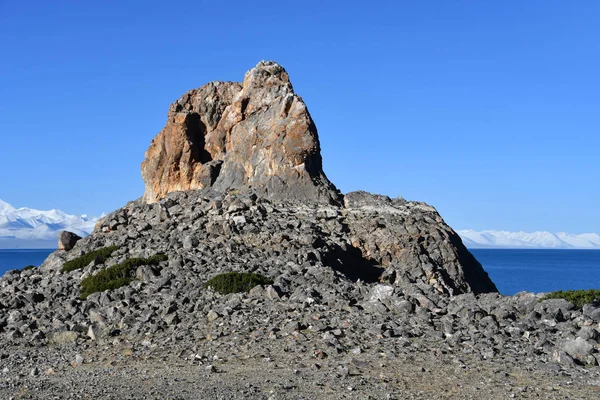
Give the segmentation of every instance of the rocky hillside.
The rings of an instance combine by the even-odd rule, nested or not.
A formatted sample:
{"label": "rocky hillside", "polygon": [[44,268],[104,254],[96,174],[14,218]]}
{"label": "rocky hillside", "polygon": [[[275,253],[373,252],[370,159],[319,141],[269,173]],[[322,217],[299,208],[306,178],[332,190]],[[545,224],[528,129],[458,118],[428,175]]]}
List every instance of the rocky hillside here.
{"label": "rocky hillside", "polygon": [[[468,292],[483,293],[497,290],[480,265],[463,246],[461,241],[431,206],[362,193],[352,193],[343,197],[323,172],[317,130],[302,99],[295,94],[287,72],[275,62],[262,62],[246,73],[243,83],[213,82],[187,93],[171,105],[166,126],[152,142],[141,167],[146,187],[144,202],[155,203],[171,192],[206,189],[206,197],[219,199],[226,194],[250,195],[254,203],[263,201],[286,202],[290,205],[273,204],[274,212],[299,207],[307,211],[286,217],[291,225],[280,224],[263,227],[255,214],[246,218],[241,231],[244,245],[262,247],[269,253],[272,236],[286,235],[293,244],[290,250],[296,252],[315,241],[319,243],[332,242],[327,251],[326,266],[349,270],[352,277],[365,275],[376,281],[385,269],[384,279],[394,282],[419,280],[435,287],[440,293],[453,294]],[[207,230],[197,216],[187,221],[175,222],[181,230],[189,230],[195,244],[217,239],[213,235],[223,234],[230,240],[231,228],[217,229],[211,236],[198,240],[194,237]],[[304,215],[310,211],[325,213],[328,223],[318,226],[311,220],[303,222]],[[302,228],[302,238],[294,237],[295,229]],[[181,208],[188,211],[194,204],[185,204]],[[211,227],[221,221],[210,221]],[[254,231],[261,233],[256,240]],[[104,231],[113,229],[103,225]],[[168,253],[175,249],[163,248]]]}
{"label": "rocky hillside", "polygon": [[[247,73],[243,83],[212,83],[187,93],[171,106],[167,124],[152,143],[142,166],[146,195],[101,219],[92,235],[52,254],[39,269],[8,272],[0,281],[0,380],[0,394],[10,397],[30,389],[39,398],[65,394],[106,398],[198,398],[198,390],[210,398],[474,398],[502,398],[529,393],[548,398],[589,397],[598,381],[600,309],[591,304],[579,309],[565,300],[541,300],[539,295],[523,293],[513,297],[500,296],[487,274],[431,205],[360,192],[341,195],[322,172],[317,131],[302,100],[293,91],[286,70],[274,63],[264,61]],[[233,293],[215,290],[214,281],[230,273],[242,273],[249,286]]]}

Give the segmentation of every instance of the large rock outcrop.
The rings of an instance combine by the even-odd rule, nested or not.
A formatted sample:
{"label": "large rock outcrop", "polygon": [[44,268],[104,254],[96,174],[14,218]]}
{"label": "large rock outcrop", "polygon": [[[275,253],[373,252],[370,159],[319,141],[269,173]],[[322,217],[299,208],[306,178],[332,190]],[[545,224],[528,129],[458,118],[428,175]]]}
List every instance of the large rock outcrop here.
{"label": "large rock outcrop", "polygon": [[189,91],[170,107],[167,124],[154,140],[146,153],[142,168],[142,175],[146,185],[144,200],[149,203],[155,202],[171,192],[199,189],[211,187],[217,191],[250,189],[262,196],[273,199],[287,199],[325,203],[340,202],[339,193],[324,174],[317,131],[304,102],[294,91],[286,71],[276,63],[263,61],[246,73],[243,83],[223,82],[212,82],[198,89]]}
{"label": "large rock outcrop", "polygon": [[[323,172],[317,130],[302,99],[295,94],[286,71],[276,63],[263,61],[246,73],[244,83],[212,82],[188,93],[171,105],[167,124],[152,142],[142,165],[142,174],[146,184],[145,203],[155,203],[172,192],[203,189],[220,197],[235,189],[235,193],[250,193],[271,201],[336,207],[335,215],[344,215],[342,223],[347,231],[341,242],[330,247],[325,258],[330,267],[342,269],[356,278],[383,272],[382,280],[396,284],[422,282],[435,288],[438,293],[448,294],[497,292],[496,287],[477,261],[464,246],[458,236],[443,220],[434,208],[424,204],[357,192],[342,197]],[[269,242],[266,237],[254,244],[260,247]],[[355,251],[347,251],[349,243]]]}

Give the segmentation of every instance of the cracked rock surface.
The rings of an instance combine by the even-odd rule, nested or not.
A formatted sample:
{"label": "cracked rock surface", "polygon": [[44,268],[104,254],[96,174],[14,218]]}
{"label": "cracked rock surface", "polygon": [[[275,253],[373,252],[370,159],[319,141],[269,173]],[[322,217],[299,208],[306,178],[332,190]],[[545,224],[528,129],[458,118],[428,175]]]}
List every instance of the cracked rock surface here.
{"label": "cracked rock surface", "polygon": [[231,189],[240,190],[250,188],[264,197],[272,199],[287,199],[333,203],[340,201],[340,194],[323,172],[319,141],[316,127],[302,98],[295,94],[287,72],[279,64],[269,61],[263,61],[246,73],[243,83],[225,82],[213,82],[186,93],[170,107],[166,126],[155,138],[147,152],[142,167],[142,175],[146,184],[145,201],[154,202],[173,191],[200,189],[211,187],[221,192]]}

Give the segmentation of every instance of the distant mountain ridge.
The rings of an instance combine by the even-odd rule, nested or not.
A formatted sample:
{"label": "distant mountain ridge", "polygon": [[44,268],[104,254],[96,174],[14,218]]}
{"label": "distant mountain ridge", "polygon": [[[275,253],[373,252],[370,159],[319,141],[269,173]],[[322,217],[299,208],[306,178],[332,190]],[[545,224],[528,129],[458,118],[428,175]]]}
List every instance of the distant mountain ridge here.
{"label": "distant mountain ridge", "polygon": [[77,216],[67,214],[59,210],[53,209],[48,211],[44,211],[28,208],[16,208],[0,199],[0,248],[57,248],[57,234],[63,230],[68,230],[83,237],[91,233],[98,218],[91,218],[86,215]]}
{"label": "distant mountain ridge", "polygon": [[560,249],[600,249],[600,236],[596,233],[572,234],[563,232],[557,233],[552,233],[543,231],[531,232],[515,232],[492,230],[474,231],[476,230],[460,230],[456,232],[461,236],[464,244],[468,248],[537,248]]}

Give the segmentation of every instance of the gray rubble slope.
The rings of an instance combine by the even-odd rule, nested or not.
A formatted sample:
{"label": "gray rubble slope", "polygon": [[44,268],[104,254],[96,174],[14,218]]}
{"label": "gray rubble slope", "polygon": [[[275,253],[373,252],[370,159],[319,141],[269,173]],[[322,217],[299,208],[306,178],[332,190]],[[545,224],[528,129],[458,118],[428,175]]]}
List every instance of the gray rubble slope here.
{"label": "gray rubble slope", "polygon": [[[149,337],[164,338],[184,336],[200,340],[209,340],[234,334],[250,338],[262,331],[264,335],[295,335],[306,330],[328,336],[335,351],[347,351],[377,336],[405,338],[431,336],[450,346],[470,346],[486,358],[501,354],[536,356],[540,360],[596,365],[599,311],[592,306],[579,312],[567,301],[555,300],[538,303],[535,294],[506,297],[493,293],[477,296],[472,293],[450,295],[431,282],[438,267],[431,260],[452,259],[439,244],[420,232],[419,244],[436,243],[418,263],[407,269],[393,262],[387,268],[374,261],[378,253],[367,259],[350,242],[378,236],[366,233],[390,223],[379,209],[371,209],[373,223],[354,227],[355,208],[278,204],[252,196],[197,191],[185,193],[172,193],[156,204],[132,203],[105,218],[95,234],[79,241],[70,252],[58,251],[52,254],[38,270],[9,272],[0,281],[0,337],[7,343],[103,342],[119,336],[133,340]],[[106,267],[133,257],[148,257],[158,253],[167,253],[169,260],[156,267],[143,266],[138,268],[135,281],[125,287],[92,295],[81,301],[79,284],[82,278]],[[214,275],[231,271],[257,272],[275,281],[270,287],[257,287],[248,293],[223,296],[201,286]],[[95,249],[111,245],[120,247],[104,265],[93,262],[82,270],[63,274],[60,270],[63,262]],[[405,230],[418,232],[419,219],[431,228],[431,210],[420,203],[402,203],[413,218]],[[571,351],[568,342],[581,347],[581,352]],[[434,281],[443,283],[445,276],[440,274]],[[356,322],[346,327],[348,319]]]}
{"label": "gray rubble slope", "polygon": [[[122,398],[130,383],[116,372],[127,366],[160,375],[162,361],[174,364],[169,378],[209,373],[213,392],[232,399],[248,388],[235,381],[266,361],[265,369],[252,380],[256,398],[271,398],[263,391],[274,390],[283,398],[304,398],[313,385],[343,384],[319,398],[345,398],[346,385],[354,388],[347,398],[420,398],[419,393],[432,393],[439,361],[447,363],[462,385],[480,385],[495,399],[514,394],[513,386],[538,391],[541,385],[550,385],[546,398],[560,398],[563,393],[591,393],[598,378],[600,309],[589,304],[580,311],[564,300],[538,301],[540,296],[526,293],[507,297],[496,294],[451,294],[425,277],[437,271],[431,260],[452,259],[443,250],[433,246],[421,263],[402,270],[397,263],[377,260],[385,246],[375,246],[367,259],[351,242],[378,238],[377,231],[389,225],[391,216],[405,220],[404,229],[422,238],[418,244],[439,243],[419,232],[420,222],[431,228],[435,213],[426,205],[376,197],[371,203],[365,193],[349,194],[347,207],[277,203],[246,194],[221,195],[211,191],[170,193],[166,198],[151,206],[138,200],[104,218],[96,234],[79,241],[71,251],[55,251],[39,269],[10,272],[0,279],[0,344],[0,362],[7,372],[0,376],[0,393],[14,393],[26,385],[41,393],[52,394],[67,387],[104,398]],[[156,267],[138,267],[135,281],[125,287],[79,299],[81,278],[129,258],[150,256],[163,252],[170,258]],[[273,285],[255,287],[248,293],[222,295],[201,286],[213,275],[230,271],[258,272],[273,279]],[[81,271],[60,273],[63,262],[108,244],[120,247],[104,264],[91,263]],[[193,391],[200,383],[192,381],[172,385],[182,390],[177,398],[196,398]],[[435,373],[410,384],[401,375],[414,373],[410,366]],[[439,391],[439,398],[466,398],[471,389]],[[114,376],[115,382],[103,391],[87,384],[104,382],[98,374]],[[406,392],[415,397],[403,396],[390,382],[404,382]],[[147,398],[159,398],[164,386],[154,385]],[[369,215],[368,223],[358,224],[356,213]],[[377,380],[375,370],[389,374],[388,381]],[[132,377],[140,386],[144,375],[137,371]],[[232,376],[212,376],[220,371]],[[576,391],[568,383],[578,381]]]}

